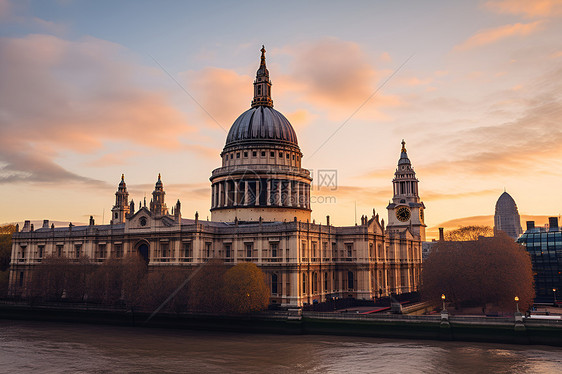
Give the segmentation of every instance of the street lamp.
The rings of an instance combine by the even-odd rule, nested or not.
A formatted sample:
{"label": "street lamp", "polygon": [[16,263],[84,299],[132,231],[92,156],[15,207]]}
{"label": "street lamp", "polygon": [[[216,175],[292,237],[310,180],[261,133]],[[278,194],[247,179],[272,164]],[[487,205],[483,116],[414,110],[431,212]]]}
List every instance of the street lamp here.
{"label": "street lamp", "polygon": [[557,303],[556,297],[556,293],[557,289],[555,288],[553,288],[554,300],[554,306],[556,306],[556,301]]}
{"label": "street lamp", "polygon": [[441,309],[446,310],[445,305],[445,298],[446,300],[445,294],[442,294],[441,297],[443,304],[443,308]]}
{"label": "street lamp", "polygon": [[518,295],[517,297],[516,295],[514,299],[516,303],[516,307],[517,313],[520,313],[518,305],[519,299]]}

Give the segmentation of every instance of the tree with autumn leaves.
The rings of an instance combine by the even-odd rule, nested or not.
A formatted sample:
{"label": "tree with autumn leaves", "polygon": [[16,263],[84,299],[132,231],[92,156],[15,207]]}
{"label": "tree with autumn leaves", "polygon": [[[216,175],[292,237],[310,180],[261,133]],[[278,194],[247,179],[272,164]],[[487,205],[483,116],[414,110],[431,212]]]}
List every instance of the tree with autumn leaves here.
{"label": "tree with autumn leaves", "polygon": [[535,294],[534,289],[532,267],[530,257],[526,250],[506,235],[502,233],[494,237],[481,237],[477,240],[465,241],[448,241],[438,242],[423,265],[423,295],[426,300],[439,302],[442,294],[446,294],[446,300],[457,307],[468,306],[480,306],[485,309],[487,305],[492,305],[499,310],[509,312],[515,309],[515,296],[519,297],[519,305],[524,311],[532,305]]}
{"label": "tree with autumn leaves", "polygon": [[263,272],[253,263],[240,263],[228,269],[223,263],[217,260],[213,260],[202,267],[198,273],[187,286],[189,287],[189,306],[192,310],[206,312],[248,313],[266,309],[269,302],[269,292]]}

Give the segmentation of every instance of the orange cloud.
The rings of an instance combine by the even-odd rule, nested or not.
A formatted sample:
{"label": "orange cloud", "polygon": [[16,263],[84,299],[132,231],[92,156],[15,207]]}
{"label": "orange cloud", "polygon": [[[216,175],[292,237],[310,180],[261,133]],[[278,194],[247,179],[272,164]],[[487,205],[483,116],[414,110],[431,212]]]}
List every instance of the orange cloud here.
{"label": "orange cloud", "polygon": [[[250,108],[250,104],[253,96],[253,88],[252,84],[253,80],[249,75],[241,75],[232,70],[210,67],[199,71],[190,71],[180,74],[187,82],[187,89],[193,92],[196,99],[204,109],[198,110],[202,119],[211,126],[216,127],[220,127],[227,131],[235,120],[241,113]],[[275,100],[275,87],[272,93]]]}
{"label": "orange cloud", "polygon": [[543,17],[554,17],[562,15],[562,0],[501,0],[499,1],[490,1],[485,3],[485,7],[492,11],[502,14],[512,14],[523,15],[528,18]]}
{"label": "orange cloud", "polygon": [[483,30],[472,36],[462,43],[454,47],[455,50],[462,51],[490,44],[494,43],[513,36],[526,36],[538,30],[541,25],[542,21],[537,21],[525,24],[521,23],[518,23],[510,25],[506,25],[494,28]]}
{"label": "orange cloud", "polygon": [[169,104],[167,94],[155,89],[147,90],[138,83],[134,75],[143,70],[124,56],[125,52],[119,45],[90,37],[77,41],[69,41],[50,35],[30,35],[22,38],[0,38],[0,53],[3,57],[0,68],[0,101],[3,107],[3,114],[0,120],[0,161],[5,164],[0,170],[0,182],[30,181],[35,182],[54,182],[62,180],[92,183],[91,179],[74,174],[59,166],[54,160],[60,152],[69,151],[85,154],[101,150],[105,141],[125,141],[161,150],[180,149],[184,146],[177,138],[183,134],[192,133],[195,129],[189,126],[184,115]]}

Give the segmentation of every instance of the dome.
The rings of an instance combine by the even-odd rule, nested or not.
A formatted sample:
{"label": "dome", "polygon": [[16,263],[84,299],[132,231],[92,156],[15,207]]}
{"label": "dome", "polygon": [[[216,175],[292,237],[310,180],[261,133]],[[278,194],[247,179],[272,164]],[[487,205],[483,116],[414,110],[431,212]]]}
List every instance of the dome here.
{"label": "dome", "polygon": [[496,209],[496,214],[518,214],[518,210],[515,202],[513,198],[506,192],[504,192],[499,198],[496,204],[495,211]]}
{"label": "dome", "polygon": [[298,147],[298,143],[296,134],[292,126],[285,116],[271,107],[267,106],[257,106],[248,110],[239,116],[233,124],[228,134],[225,146],[234,145],[240,142],[246,142],[256,140],[269,140],[286,142]]}

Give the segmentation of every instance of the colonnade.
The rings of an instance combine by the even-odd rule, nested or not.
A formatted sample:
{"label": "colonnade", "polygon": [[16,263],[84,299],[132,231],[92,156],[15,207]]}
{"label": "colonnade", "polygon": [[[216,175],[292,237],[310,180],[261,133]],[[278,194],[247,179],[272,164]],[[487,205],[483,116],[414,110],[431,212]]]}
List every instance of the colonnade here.
{"label": "colonnade", "polygon": [[305,182],[285,179],[264,179],[238,180],[234,180],[230,179],[217,182],[212,185],[212,208],[232,207],[241,206],[271,206],[294,207],[310,209],[310,184]]}

